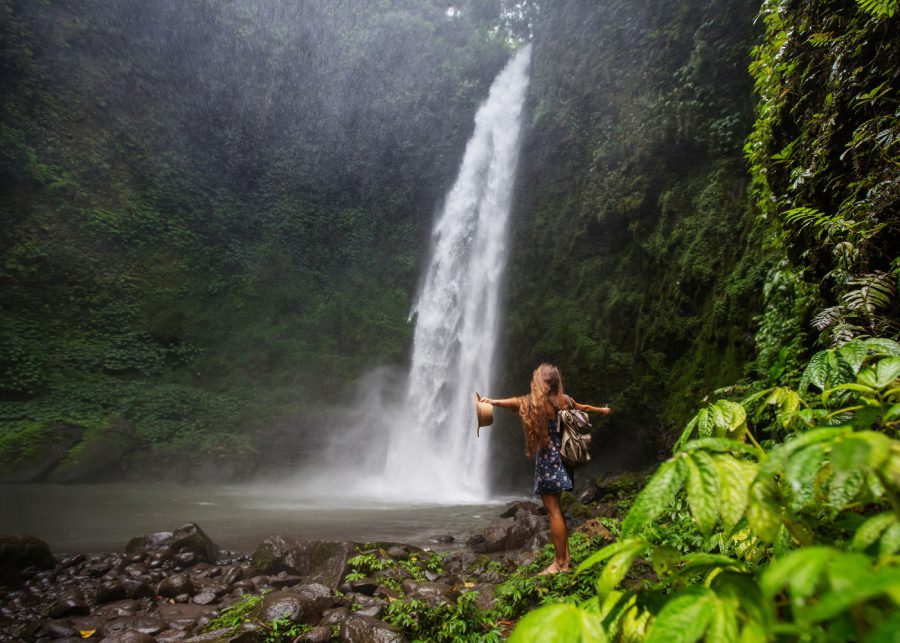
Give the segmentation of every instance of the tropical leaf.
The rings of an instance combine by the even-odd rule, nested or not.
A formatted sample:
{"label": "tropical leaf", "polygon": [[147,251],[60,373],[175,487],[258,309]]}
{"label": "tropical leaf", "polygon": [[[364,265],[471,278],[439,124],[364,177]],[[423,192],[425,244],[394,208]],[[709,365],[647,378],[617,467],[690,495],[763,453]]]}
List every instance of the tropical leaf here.
{"label": "tropical leaf", "polygon": [[635,540],[612,555],[604,567],[597,584],[597,593],[601,600],[605,598],[624,578],[631,567],[636,557],[646,549],[646,543]]}
{"label": "tropical leaf", "polygon": [[900,355],[900,345],[897,341],[885,338],[869,338],[862,341],[871,354],[896,357]]}
{"label": "tropical leaf", "polygon": [[731,532],[745,514],[749,500],[749,488],[758,470],[757,464],[742,461],[728,455],[714,455],[713,459],[718,474],[719,486],[720,510],[726,532]]}
{"label": "tropical leaf", "polygon": [[693,586],[683,591],[667,602],[654,621],[648,633],[646,643],[691,643],[703,637],[714,615],[716,596],[711,590],[703,586]]}
{"label": "tropical leaf", "polygon": [[854,374],[858,373],[868,354],[869,348],[864,342],[858,341],[851,341],[839,347],[838,352],[843,359],[849,364]]}
{"label": "tropical leaf", "polygon": [[848,285],[857,286],[854,290],[848,291],[843,297],[843,302],[848,309],[860,312],[871,317],[881,310],[889,307],[896,293],[896,277],[893,273],[875,272],[849,280]]}
{"label": "tropical leaf", "polygon": [[580,574],[599,563],[612,557],[623,551],[639,546],[645,548],[647,544],[644,540],[636,538],[627,538],[625,539],[616,541],[602,548],[583,561],[576,569],[576,574]]}
{"label": "tropical leaf", "polygon": [[764,476],[761,471],[749,488],[749,501],[747,509],[747,519],[756,534],[765,542],[774,543],[782,526],[781,511],[776,483],[770,476]]}
{"label": "tropical leaf", "polygon": [[750,455],[758,455],[758,452],[754,446],[741,442],[727,438],[701,438],[703,439],[692,440],[684,445],[683,450],[689,453],[693,451],[700,450],[711,452],[738,452]]}
{"label": "tropical leaf", "polygon": [[520,620],[509,639],[509,643],[574,643],[595,642],[600,643],[608,641],[598,615],[589,612],[573,605],[563,603],[545,606],[532,611]]}
{"label": "tropical leaf", "polygon": [[628,535],[644,527],[656,518],[673,500],[684,482],[685,474],[684,456],[676,456],[661,465],[635,499],[634,504],[622,524],[622,535]]}
{"label": "tropical leaf", "polygon": [[687,478],[686,485],[688,501],[692,515],[703,533],[707,535],[711,532],[718,518],[718,473],[714,462],[709,454],[704,451],[694,451],[685,460],[685,465],[687,469]]}
{"label": "tropical leaf", "polygon": [[816,487],[815,481],[818,474],[823,465],[827,452],[825,443],[817,443],[796,452],[787,462],[785,466],[785,477],[791,492],[790,511],[799,511],[806,507],[814,500]]}
{"label": "tropical leaf", "polygon": [[862,551],[869,547],[878,541],[884,531],[889,527],[898,522],[897,516],[893,512],[879,514],[868,519],[856,530],[851,543],[851,549],[857,551]]}

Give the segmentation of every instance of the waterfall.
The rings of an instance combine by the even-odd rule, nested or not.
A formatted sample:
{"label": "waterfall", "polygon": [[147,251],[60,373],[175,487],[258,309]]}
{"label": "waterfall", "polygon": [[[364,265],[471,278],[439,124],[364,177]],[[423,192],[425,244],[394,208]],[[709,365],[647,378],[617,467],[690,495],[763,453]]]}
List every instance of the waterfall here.
{"label": "waterfall", "polygon": [[487,465],[489,429],[476,440],[473,395],[476,389],[489,395],[499,320],[499,291],[507,254],[507,230],[519,145],[521,117],[527,87],[531,45],[521,48],[496,78],[486,100],[476,112],[474,132],[468,142],[456,182],[448,193],[433,230],[432,254],[412,316],[416,321],[413,350],[403,421],[392,425],[385,474],[410,495],[435,499],[479,500],[488,497]]}
{"label": "waterfall", "polygon": [[507,255],[507,229],[519,147],[521,119],[527,86],[531,46],[521,48],[493,81],[487,100],[477,109],[474,131],[466,147],[457,178],[438,213],[433,230],[431,255],[410,320],[415,320],[413,354],[404,394],[398,397],[393,394],[393,372],[378,368],[360,383],[358,400],[338,423],[342,427],[331,435],[331,449],[318,464],[304,471],[295,488],[307,499],[318,496],[347,504],[395,503],[464,504],[489,500],[487,464],[490,428],[476,438],[474,391],[489,395],[499,320],[499,289]]}

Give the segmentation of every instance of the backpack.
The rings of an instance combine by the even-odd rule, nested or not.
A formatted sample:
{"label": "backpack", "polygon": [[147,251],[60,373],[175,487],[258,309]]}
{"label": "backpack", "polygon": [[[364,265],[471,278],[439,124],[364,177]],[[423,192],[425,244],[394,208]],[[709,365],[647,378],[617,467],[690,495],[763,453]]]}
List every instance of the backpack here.
{"label": "backpack", "polygon": [[562,434],[560,452],[563,463],[571,467],[576,467],[587,463],[591,459],[589,451],[591,440],[589,433],[591,426],[586,412],[575,409],[559,410],[558,421]]}

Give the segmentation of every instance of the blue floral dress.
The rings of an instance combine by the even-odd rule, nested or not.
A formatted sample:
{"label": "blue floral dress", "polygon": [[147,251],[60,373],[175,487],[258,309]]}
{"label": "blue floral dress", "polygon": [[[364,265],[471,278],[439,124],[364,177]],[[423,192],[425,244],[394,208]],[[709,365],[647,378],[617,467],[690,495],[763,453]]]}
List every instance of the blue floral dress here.
{"label": "blue floral dress", "polygon": [[548,432],[552,446],[539,451],[535,458],[535,476],[534,495],[557,493],[564,491],[571,491],[574,486],[574,474],[573,470],[565,466],[561,459],[560,453],[562,433],[558,428],[558,417],[548,420]]}

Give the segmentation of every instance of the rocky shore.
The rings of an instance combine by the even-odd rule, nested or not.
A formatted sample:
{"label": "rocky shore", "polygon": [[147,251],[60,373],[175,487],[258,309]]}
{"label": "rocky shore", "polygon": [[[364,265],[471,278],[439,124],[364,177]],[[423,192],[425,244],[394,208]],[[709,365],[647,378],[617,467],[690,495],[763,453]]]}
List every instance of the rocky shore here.
{"label": "rocky shore", "polygon": [[[170,532],[152,533],[130,539],[121,553],[79,554],[57,559],[43,541],[30,536],[0,536],[0,641],[105,641],[113,643],[233,641],[242,643],[267,640],[274,621],[286,627],[297,625],[297,636],[280,640],[313,641],[406,641],[403,631],[381,620],[388,605],[399,598],[418,600],[430,605],[456,601],[462,593],[475,592],[479,609],[490,610],[496,586],[503,580],[502,570],[531,562],[548,540],[545,510],[532,502],[511,503],[482,533],[471,536],[463,550],[439,556],[425,549],[401,543],[303,541],[277,535],[264,540],[251,554],[222,550],[196,523],[185,524]],[[596,536],[606,529],[590,517],[614,511],[614,502],[602,502],[594,486],[566,504],[570,523]],[[244,622],[220,627],[223,613],[247,597],[262,595]]]}

